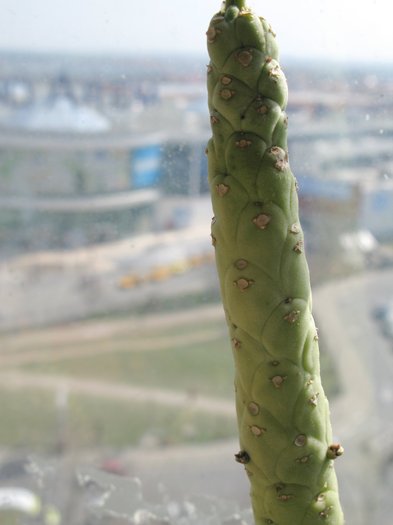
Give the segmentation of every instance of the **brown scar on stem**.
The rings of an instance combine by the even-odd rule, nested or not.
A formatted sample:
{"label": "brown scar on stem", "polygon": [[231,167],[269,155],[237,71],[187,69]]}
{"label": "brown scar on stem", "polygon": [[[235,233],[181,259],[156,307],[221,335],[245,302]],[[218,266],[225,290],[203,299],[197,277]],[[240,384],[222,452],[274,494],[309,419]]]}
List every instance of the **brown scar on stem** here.
{"label": "brown scar on stem", "polygon": [[316,407],[318,403],[318,399],[320,394],[321,393],[317,392],[309,399],[309,404],[313,406],[314,407]]}
{"label": "brown scar on stem", "polygon": [[274,37],[276,37],[276,34],[272,28],[272,27],[270,24],[268,30],[272,35]]}
{"label": "brown scar on stem", "polygon": [[248,67],[251,63],[253,59],[253,55],[251,51],[249,50],[243,50],[241,51],[240,51],[235,55],[238,62],[244,67]]}
{"label": "brown scar on stem", "polygon": [[246,7],[243,7],[240,9],[239,16],[249,15],[247,14],[252,14],[252,10],[251,9]]}
{"label": "brown scar on stem", "polygon": [[278,171],[285,171],[285,169],[287,169],[289,165],[288,160],[288,156],[287,152],[278,146],[274,146],[270,148],[269,153],[273,155],[276,159],[274,166]]}
{"label": "brown scar on stem", "polygon": [[301,240],[299,240],[295,245],[293,248],[293,251],[298,254],[302,254],[304,249],[304,242]]}
{"label": "brown scar on stem", "polygon": [[327,507],[324,510],[319,513],[319,517],[322,517],[320,518],[325,519],[329,517],[329,514],[333,507],[331,506]]}
{"label": "brown scar on stem", "polygon": [[241,347],[241,341],[237,340],[239,339],[233,338],[232,341],[232,343],[235,349],[240,349]]}
{"label": "brown scar on stem", "polygon": [[250,402],[248,405],[248,410],[251,415],[255,416],[259,414],[260,412],[260,407],[257,403],[253,402]]}
{"label": "brown scar on stem", "polygon": [[266,229],[269,224],[271,221],[271,216],[267,214],[261,213],[252,219],[252,221],[258,228],[262,230]]}
{"label": "brown scar on stem", "polygon": [[300,310],[293,310],[284,316],[284,320],[285,320],[291,324],[293,324],[299,319],[300,315]]}
{"label": "brown scar on stem", "polygon": [[225,75],[221,77],[221,83],[226,86],[232,83],[232,78],[226,75]]}
{"label": "brown scar on stem", "polygon": [[281,501],[286,502],[294,498],[294,495],[292,494],[281,494],[277,496],[277,499]]}
{"label": "brown scar on stem", "polygon": [[307,438],[304,434],[300,434],[295,438],[294,443],[295,445],[299,447],[304,447],[307,442]]}
{"label": "brown scar on stem", "polygon": [[282,376],[278,375],[271,378],[271,381],[275,388],[277,388],[277,389],[281,387],[287,378],[287,376]]}
{"label": "brown scar on stem", "polygon": [[239,149],[244,149],[248,147],[252,144],[252,141],[250,140],[245,139],[241,139],[235,142],[236,147],[241,148]]}
{"label": "brown scar on stem", "polygon": [[267,105],[266,104],[262,104],[262,105],[256,108],[256,110],[259,114],[264,115],[266,115],[269,111],[269,109]]}
{"label": "brown scar on stem", "polygon": [[310,454],[308,455],[302,456],[296,459],[296,462],[302,464],[308,463],[312,455]]}
{"label": "brown scar on stem", "polygon": [[286,152],[281,147],[277,146],[272,146],[269,151],[271,154],[279,158],[285,158],[286,156]]}
{"label": "brown scar on stem", "polygon": [[328,459],[335,459],[340,456],[344,453],[344,448],[338,443],[337,443],[330,445],[328,448],[327,455]]}
{"label": "brown scar on stem", "polygon": [[206,34],[208,43],[214,43],[217,37],[221,32],[220,30],[212,26],[210,26],[207,31]]}
{"label": "brown scar on stem", "polygon": [[284,171],[288,168],[289,164],[288,164],[287,160],[283,159],[282,160],[278,160],[275,164],[275,168],[279,171]]}
{"label": "brown scar on stem", "polygon": [[260,427],[256,425],[253,425],[249,427],[251,432],[254,436],[259,437],[261,436],[267,431],[266,428]]}
{"label": "brown scar on stem", "polygon": [[230,188],[228,185],[221,183],[216,185],[216,189],[219,196],[221,197],[225,196],[228,192]]}
{"label": "brown scar on stem", "polygon": [[242,278],[237,279],[239,280],[234,281],[233,285],[238,287],[240,291],[243,291],[247,289],[253,285],[255,281],[250,279]]}
{"label": "brown scar on stem", "polygon": [[277,63],[269,72],[269,77],[273,79],[276,83],[278,80],[282,75],[282,71],[279,65]]}
{"label": "brown scar on stem", "polygon": [[230,89],[226,88],[225,88],[220,91],[220,95],[222,99],[227,100],[231,99],[235,94],[236,92]]}
{"label": "brown scar on stem", "polygon": [[244,270],[248,265],[249,264],[247,260],[243,259],[238,259],[234,264],[235,267],[240,270]]}
{"label": "brown scar on stem", "polygon": [[249,463],[251,458],[250,457],[248,453],[244,450],[241,450],[241,451],[236,454],[235,453],[235,458],[236,462],[243,464],[245,464]]}

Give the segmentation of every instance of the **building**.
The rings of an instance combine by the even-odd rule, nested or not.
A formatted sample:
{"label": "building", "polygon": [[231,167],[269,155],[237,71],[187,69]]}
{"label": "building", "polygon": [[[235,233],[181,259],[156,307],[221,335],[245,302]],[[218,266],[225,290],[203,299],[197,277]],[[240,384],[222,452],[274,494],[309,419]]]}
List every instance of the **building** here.
{"label": "building", "polygon": [[108,119],[96,110],[79,104],[70,97],[62,94],[39,103],[18,108],[9,114],[7,124],[0,132],[0,240],[4,253],[51,248],[69,248],[94,243],[107,242],[137,233],[154,229],[155,209],[159,196],[157,185],[161,177],[160,166],[163,135],[148,133],[139,135],[123,132],[114,132]]}

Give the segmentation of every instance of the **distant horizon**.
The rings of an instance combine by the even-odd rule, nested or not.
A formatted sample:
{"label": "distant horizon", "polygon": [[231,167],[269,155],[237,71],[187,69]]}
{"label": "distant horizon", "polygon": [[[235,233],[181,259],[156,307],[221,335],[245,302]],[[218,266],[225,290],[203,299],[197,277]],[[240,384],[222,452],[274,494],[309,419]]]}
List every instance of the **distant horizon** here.
{"label": "distant horizon", "polygon": [[[0,56],[29,56],[53,58],[60,57],[65,57],[79,59],[86,59],[90,58],[97,59],[104,57],[113,59],[118,58],[138,58],[142,60],[144,58],[166,58],[177,57],[181,58],[194,57],[201,61],[209,60],[207,52],[195,50],[149,50],[141,54],[140,52],[129,50],[80,50],[58,49],[22,49],[17,48],[13,49],[0,47]],[[287,62],[309,64],[325,63],[346,66],[371,66],[377,69],[383,66],[391,66],[393,71],[393,59],[361,59],[357,57],[347,59],[335,57],[311,56],[313,55],[302,56],[280,53],[280,60]]]}
{"label": "distant horizon", "polygon": [[[48,0],[2,0],[2,15],[0,19],[0,48],[6,50],[70,54],[96,54],[100,55],[137,53],[141,54],[172,53],[206,53],[206,32],[211,18],[220,8],[222,0],[200,0],[196,3],[174,0],[169,3],[156,0],[145,2],[134,0],[69,0],[65,3]],[[293,60],[318,60],[344,63],[393,63],[393,50],[391,32],[391,17],[393,6],[388,0],[318,0],[306,0],[271,2],[260,0],[247,0],[256,14],[262,15],[272,24],[282,56],[286,59],[291,56]]]}

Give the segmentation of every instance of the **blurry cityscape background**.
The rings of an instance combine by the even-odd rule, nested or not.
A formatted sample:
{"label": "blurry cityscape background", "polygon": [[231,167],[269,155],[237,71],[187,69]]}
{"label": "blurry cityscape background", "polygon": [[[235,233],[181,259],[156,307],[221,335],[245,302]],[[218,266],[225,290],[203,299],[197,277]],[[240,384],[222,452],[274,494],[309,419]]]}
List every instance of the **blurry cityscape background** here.
{"label": "blurry cityscape background", "polygon": [[[207,199],[207,166],[204,151],[210,133],[207,115],[203,61],[197,57],[103,58],[8,54],[1,57],[0,91],[1,257],[50,249],[68,250],[154,231],[183,228],[191,224],[199,202]],[[320,257],[322,265],[330,264],[329,273],[343,261],[333,261],[334,257],[357,257],[356,248],[374,248],[375,242],[387,242],[393,238],[391,215],[393,200],[392,164],[392,100],[393,82],[391,71],[385,67],[334,67],[330,65],[291,63],[284,65],[290,88],[288,112],[290,118],[289,141],[292,168],[299,181],[303,226],[306,230],[309,256]],[[320,235],[321,224],[327,224],[331,234]]]}
{"label": "blurry cityscape background", "polygon": [[[232,404],[232,365],[223,318],[210,236],[211,209],[207,181],[206,144],[211,134],[205,87],[206,58],[196,55],[96,56],[5,53],[0,54],[0,318],[0,523],[27,523],[81,525],[108,523],[211,523],[240,525],[250,518],[233,507],[231,522],[216,503],[217,521],[206,521],[208,502],[164,506],[170,496],[160,493],[162,511],[172,522],[137,517],[138,507],[116,496],[131,489],[133,475],[145,476],[153,499],[159,471],[174,494],[180,498],[179,471],[187,469],[189,491],[193,491],[193,468],[213,494],[234,500],[230,485],[224,489],[218,480],[227,470],[219,462],[209,484],[197,466],[226,452],[230,462],[236,450],[227,450],[236,435]],[[289,155],[291,167],[298,180],[301,216],[320,326],[324,383],[337,417],[336,431],[353,444],[342,472],[344,503],[353,515],[347,517],[348,525],[361,525],[372,521],[388,525],[393,505],[387,496],[393,484],[392,413],[393,400],[391,344],[393,317],[389,302],[393,295],[393,70],[392,66],[286,60],[282,64],[289,83]],[[13,485],[30,491],[42,504],[38,510],[7,514],[1,522],[2,491]],[[353,373],[354,390],[346,390],[342,366]],[[246,486],[236,504],[243,508],[248,503]],[[362,410],[349,409],[349,400],[359,403],[361,398]],[[381,355],[376,365],[371,350]],[[215,442],[214,454],[205,446]]]}

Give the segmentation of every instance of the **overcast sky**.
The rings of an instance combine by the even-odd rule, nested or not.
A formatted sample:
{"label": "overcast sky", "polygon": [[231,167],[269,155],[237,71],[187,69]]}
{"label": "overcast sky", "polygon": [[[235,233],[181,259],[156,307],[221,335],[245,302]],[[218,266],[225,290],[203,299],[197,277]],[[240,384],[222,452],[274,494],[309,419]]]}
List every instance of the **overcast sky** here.
{"label": "overcast sky", "polygon": [[[212,14],[220,9],[220,0],[0,0],[0,49],[87,52],[133,52],[180,51],[205,52],[205,32]],[[345,60],[373,60],[393,62],[393,48],[392,25],[393,4],[391,0],[248,0],[256,12],[268,19],[277,34],[282,55],[297,57],[314,58],[318,57]]]}

